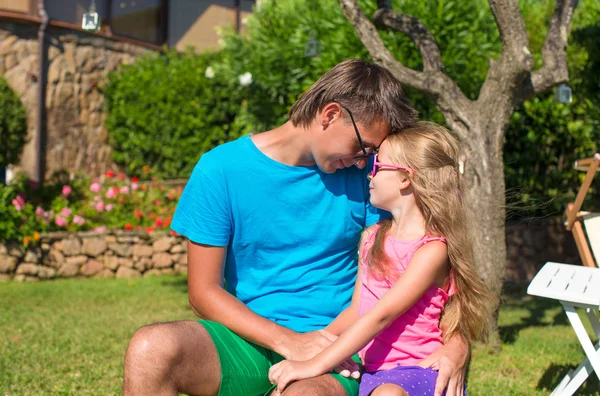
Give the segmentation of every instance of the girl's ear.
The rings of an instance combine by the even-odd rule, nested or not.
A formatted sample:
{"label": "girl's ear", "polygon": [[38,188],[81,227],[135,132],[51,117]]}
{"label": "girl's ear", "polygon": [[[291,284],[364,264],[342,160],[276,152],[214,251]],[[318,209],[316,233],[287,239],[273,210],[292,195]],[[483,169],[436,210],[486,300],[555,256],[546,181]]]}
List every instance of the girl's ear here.
{"label": "girl's ear", "polygon": [[402,191],[407,189],[411,186],[411,182],[407,175],[402,172],[398,172],[400,173],[399,180],[399,189]]}

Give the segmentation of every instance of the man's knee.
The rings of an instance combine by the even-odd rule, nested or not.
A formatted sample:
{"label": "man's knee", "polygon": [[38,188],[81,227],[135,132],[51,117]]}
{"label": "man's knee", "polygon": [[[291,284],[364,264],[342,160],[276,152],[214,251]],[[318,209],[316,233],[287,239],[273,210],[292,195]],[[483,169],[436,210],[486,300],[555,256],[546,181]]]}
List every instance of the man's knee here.
{"label": "man's knee", "polygon": [[339,381],[338,381],[330,375],[323,375],[323,376],[311,379],[296,382],[287,387],[281,396],[348,396],[344,388]]}

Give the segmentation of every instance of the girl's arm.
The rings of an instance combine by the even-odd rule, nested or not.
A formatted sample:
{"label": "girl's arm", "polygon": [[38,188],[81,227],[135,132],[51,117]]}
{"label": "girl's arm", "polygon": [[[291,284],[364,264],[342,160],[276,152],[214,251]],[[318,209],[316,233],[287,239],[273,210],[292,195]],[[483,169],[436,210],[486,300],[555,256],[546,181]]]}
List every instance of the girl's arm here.
{"label": "girl's arm", "polygon": [[371,310],[361,317],[353,324],[332,344],[312,359],[302,362],[284,361],[270,368],[269,377],[272,382],[278,384],[278,388],[281,392],[290,381],[314,377],[328,372],[340,362],[358,351],[370,342],[379,333],[417,302],[430,287],[448,271],[447,267],[448,261],[446,244],[437,241],[429,243],[418,249],[404,273],[393,286],[377,303]]}

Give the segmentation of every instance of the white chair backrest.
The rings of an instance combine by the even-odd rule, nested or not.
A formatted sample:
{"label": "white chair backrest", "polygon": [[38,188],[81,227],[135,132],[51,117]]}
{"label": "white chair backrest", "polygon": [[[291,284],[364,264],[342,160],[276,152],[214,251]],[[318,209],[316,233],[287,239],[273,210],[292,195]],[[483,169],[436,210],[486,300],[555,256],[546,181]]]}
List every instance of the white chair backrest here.
{"label": "white chair backrest", "polygon": [[600,268],[600,213],[590,213],[592,212],[583,214],[583,222],[585,230],[586,236],[588,240],[596,266]]}

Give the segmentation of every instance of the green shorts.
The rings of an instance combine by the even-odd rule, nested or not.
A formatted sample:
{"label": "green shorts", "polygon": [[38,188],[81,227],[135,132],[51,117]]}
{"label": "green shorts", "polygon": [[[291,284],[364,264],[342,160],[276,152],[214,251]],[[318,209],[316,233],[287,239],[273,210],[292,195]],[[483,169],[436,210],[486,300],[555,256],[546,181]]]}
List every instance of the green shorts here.
{"label": "green shorts", "polygon": [[[270,350],[244,340],[220,323],[204,320],[197,321],[207,330],[216,347],[220,362],[221,370],[221,383],[218,396],[238,396],[242,395],[253,396],[268,395],[276,387],[269,382],[268,373],[271,366],[283,360],[282,356]],[[336,373],[330,373],[334,378],[339,381],[349,396],[357,396],[359,383],[356,379],[344,377]],[[358,356],[353,356],[354,360],[360,363]]]}

